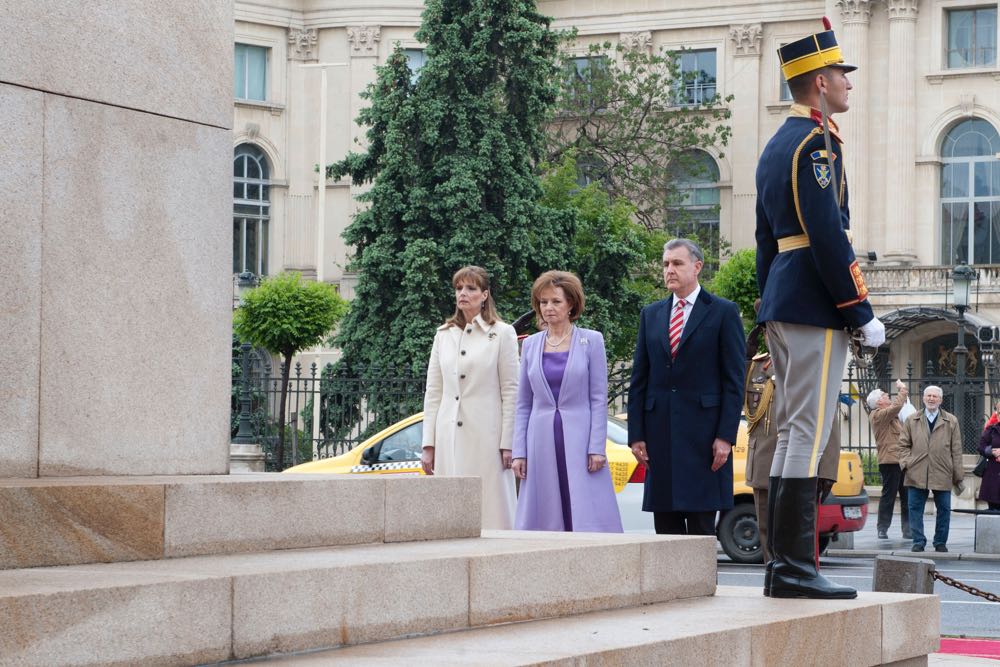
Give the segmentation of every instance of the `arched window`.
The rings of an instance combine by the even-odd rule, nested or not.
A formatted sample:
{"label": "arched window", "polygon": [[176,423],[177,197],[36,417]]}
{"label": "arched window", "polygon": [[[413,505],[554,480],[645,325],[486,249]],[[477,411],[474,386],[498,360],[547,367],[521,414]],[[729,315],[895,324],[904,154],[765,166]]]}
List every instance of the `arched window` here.
{"label": "arched window", "polygon": [[1000,149],[1000,136],[991,124],[981,119],[973,119],[960,122],[947,135],[942,146],[941,196],[942,214],[942,263],[948,265],[966,263],[983,264],[1000,262],[1000,162],[995,158]]}
{"label": "arched window", "polygon": [[716,267],[719,249],[719,212],[720,194],[718,184],[720,173],[716,162],[713,157],[704,151],[694,150],[685,153],[677,158],[670,170],[670,176],[677,193],[676,205],[671,207],[675,219],[667,221],[667,229],[678,236],[686,236],[696,240],[701,244],[706,255],[706,264]]}
{"label": "arched window", "polygon": [[259,276],[267,274],[269,202],[269,173],[266,155],[257,147],[250,144],[242,144],[235,149],[234,164],[233,268],[234,273],[250,272]]}

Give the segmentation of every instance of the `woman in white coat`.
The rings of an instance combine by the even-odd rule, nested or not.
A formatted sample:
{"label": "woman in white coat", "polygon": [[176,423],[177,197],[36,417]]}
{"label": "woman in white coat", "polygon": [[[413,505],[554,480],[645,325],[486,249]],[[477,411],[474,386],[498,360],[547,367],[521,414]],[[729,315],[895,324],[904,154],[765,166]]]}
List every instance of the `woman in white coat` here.
{"label": "woman in white coat", "polygon": [[480,267],[466,266],[453,275],[457,311],[436,332],[428,367],[424,406],[422,467],[426,474],[482,477],[482,528],[512,530],[516,502],[514,480],[511,469],[511,452],[519,366],[516,334],[513,327],[499,320],[489,288],[488,274]]}

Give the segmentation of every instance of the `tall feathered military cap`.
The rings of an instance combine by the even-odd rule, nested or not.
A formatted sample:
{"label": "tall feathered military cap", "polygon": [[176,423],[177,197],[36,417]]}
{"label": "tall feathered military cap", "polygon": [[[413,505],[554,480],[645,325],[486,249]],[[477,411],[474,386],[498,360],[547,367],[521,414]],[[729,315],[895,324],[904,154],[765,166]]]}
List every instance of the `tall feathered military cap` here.
{"label": "tall feathered military cap", "polygon": [[789,80],[797,76],[826,67],[837,67],[847,71],[857,70],[857,66],[845,63],[840,47],[828,19],[824,16],[823,21],[825,30],[782,46],[778,51],[782,71],[785,79]]}

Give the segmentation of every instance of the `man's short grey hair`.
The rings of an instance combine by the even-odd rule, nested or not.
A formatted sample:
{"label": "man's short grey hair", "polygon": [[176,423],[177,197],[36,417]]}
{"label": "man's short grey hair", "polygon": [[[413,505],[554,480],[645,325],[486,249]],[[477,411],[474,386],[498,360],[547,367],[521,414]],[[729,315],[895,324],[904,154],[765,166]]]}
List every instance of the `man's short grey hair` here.
{"label": "man's short grey hair", "polygon": [[875,409],[879,400],[885,392],[880,389],[875,389],[869,393],[866,400],[868,405],[869,409]]}
{"label": "man's short grey hair", "polygon": [[926,395],[930,392],[935,393],[939,396],[943,397],[943,391],[940,386],[934,385],[929,385],[924,389],[923,394]]}
{"label": "man's short grey hair", "polygon": [[694,242],[685,238],[675,238],[665,242],[663,254],[666,255],[667,251],[680,247],[686,248],[695,260],[704,263],[704,254],[698,245]]}

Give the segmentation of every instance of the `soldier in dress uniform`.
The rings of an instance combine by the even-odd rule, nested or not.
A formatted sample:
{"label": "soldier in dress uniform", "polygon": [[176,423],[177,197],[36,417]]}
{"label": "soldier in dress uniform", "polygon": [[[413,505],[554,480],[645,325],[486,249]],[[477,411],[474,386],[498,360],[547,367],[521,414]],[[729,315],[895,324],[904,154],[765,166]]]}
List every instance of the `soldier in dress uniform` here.
{"label": "soldier in dress uniform", "polygon": [[855,598],[855,589],[834,584],[819,573],[816,545],[818,466],[833,426],[840,383],[847,356],[849,329],[858,331],[863,343],[874,348],[884,343],[884,327],[873,313],[865,283],[850,242],[847,180],[844,172],[843,143],[829,114],[847,112],[850,83],[846,75],[856,67],[845,63],[833,32],[824,18],[826,30],[785,45],[777,52],[794,101],[789,116],[763,150],[756,173],[757,199],[756,209],[757,275],[762,301],[757,322],[766,323],[775,376],[775,417],[778,439],[769,479],[769,494],[774,496],[769,518],[772,556],[769,593],[772,597]]}

